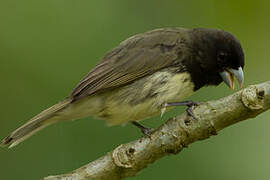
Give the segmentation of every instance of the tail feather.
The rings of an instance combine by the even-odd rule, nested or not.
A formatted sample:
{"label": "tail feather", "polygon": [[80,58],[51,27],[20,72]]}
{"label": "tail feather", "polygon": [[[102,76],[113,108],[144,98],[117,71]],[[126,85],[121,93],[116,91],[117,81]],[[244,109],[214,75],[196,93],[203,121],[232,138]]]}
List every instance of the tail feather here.
{"label": "tail feather", "polygon": [[63,109],[73,101],[70,99],[66,99],[45,110],[36,116],[34,117],[25,124],[14,131],[8,136],[6,138],[2,140],[2,142],[1,146],[9,146],[10,149],[26,139],[42,129],[60,120],[61,120],[61,118],[57,112],[58,112]]}

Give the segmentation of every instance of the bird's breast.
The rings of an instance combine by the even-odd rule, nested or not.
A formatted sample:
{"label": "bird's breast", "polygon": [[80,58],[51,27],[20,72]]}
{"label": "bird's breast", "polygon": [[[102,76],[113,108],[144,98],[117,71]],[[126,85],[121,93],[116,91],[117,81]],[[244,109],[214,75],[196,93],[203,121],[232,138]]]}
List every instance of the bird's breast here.
{"label": "bird's breast", "polygon": [[193,93],[194,85],[189,74],[185,72],[178,73],[172,72],[168,70],[164,70],[155,73],[151,75],[140,79],[132,83],[122,87],[117,88],[113,91],[109,92],[105,101],[105,108],[97,116],[101,118],[107,120],[108,123],[113,125],[126,123],[130,121],[136,121],[145,119],[151,117],[155,116],[161,113],[165,103],[181,101]]}

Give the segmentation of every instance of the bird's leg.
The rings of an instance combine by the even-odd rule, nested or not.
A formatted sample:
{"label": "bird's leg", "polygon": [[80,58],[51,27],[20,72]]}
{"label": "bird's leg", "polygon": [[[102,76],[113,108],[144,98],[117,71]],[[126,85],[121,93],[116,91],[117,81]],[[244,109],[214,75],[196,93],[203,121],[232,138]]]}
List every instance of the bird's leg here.
{"label": "bird's leg", "polygon": [[188,106],[188,108],[186,110],[187,113],[195,119],[197,119],[194,114],[193,111],[193,107],[197,106],[199,103],[191,101],[184,101],[182,102],[174,102],[165,104],[166,107],[175,106]]}
{"label": "bird's leg", "polygon": [[132,121],[131,123],[140,129],[143,134],[147,136],[150,136],[151,134],[154,130],[155,129],[145,127],[139,123],[135,121]]}

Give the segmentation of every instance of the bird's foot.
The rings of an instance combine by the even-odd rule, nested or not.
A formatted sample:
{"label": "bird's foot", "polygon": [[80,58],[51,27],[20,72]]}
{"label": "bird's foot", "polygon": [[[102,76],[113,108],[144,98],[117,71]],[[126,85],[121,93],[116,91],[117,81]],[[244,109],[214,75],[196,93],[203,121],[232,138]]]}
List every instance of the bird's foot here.
{"label": "bird's foot", "polygon": [[139,123],[135,121],[133,121],[132,124],[139,128],[143,134],[147,136],[148,137],[150,137],[154,130],[153,128],[149,128],[145,127]]}
{"label": "bird's foot", "polygon": [[188,108],[186,110],[187,114],[195,119],[197,119],[193,112],[193,108],[199,105],[199,104],[198,102],[188,101],[184,101],[182,102],[178,102],[168,103],[167,102],[166,107],[173,106],[188,106]]}

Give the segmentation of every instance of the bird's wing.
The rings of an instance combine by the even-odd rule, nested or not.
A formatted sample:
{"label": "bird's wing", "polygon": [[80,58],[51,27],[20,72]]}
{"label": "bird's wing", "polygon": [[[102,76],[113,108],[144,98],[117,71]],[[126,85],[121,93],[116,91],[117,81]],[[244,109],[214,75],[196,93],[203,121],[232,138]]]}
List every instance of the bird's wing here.
{"label": "bird's wing", "polygon": [[161,69],[172,66],[178,63],[179,65],[179,59],[182,53],[181,45],[182,37],[181,33],[178,33],[183,29],[162,29],[136,35],[124,41],[117,47],[105,55],[99,64],[91,71],[83,79],[72,92],[71,96],[76,99],[79,99],[107,89],[116,87],[130,83],[137,79],[153,73]]}

